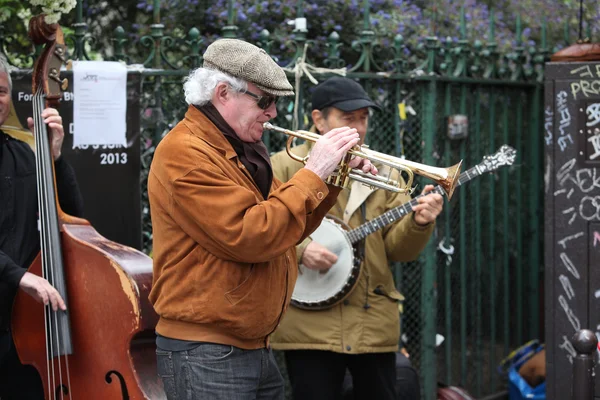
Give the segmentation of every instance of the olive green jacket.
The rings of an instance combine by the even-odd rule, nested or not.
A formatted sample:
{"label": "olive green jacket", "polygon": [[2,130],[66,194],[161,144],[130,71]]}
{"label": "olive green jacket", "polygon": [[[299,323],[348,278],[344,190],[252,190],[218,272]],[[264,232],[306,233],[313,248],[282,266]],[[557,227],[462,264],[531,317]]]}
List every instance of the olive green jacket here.
{"label": "olive green jacket", "polygon": [[[273,348],[279,350],[309,349],[351,354],[375,352],[392,352],[397,350],[400,336],[399,315],[399,301],[404,299],[396,289],[389,263],[393,261],[411,261],[416,259],[427,243],[433,231],[433,224],[424,227],[417,225],[411,214],[375,232],[366,238],[365,249],[366,260],[355,288],[345,301],[329,309],[318,311],[290,307],[272,337],[271,343]],[[365,201],[366,221],[370,220],[410,200],[408,195],[394,193],[380,189],[373,190],[357,182],[353,182],[341,192],[330,214],[343,220],[353,229],[365,223],[360,206]],[[291,158],[283,150],[271,157],[275,176],[283,182],[288,181],[303,165]],[[302,157],[309,153],[312,143],[306,143],[292,149],[294,153]],[[299,261],[310,239],[306,239],[298,248]]]}

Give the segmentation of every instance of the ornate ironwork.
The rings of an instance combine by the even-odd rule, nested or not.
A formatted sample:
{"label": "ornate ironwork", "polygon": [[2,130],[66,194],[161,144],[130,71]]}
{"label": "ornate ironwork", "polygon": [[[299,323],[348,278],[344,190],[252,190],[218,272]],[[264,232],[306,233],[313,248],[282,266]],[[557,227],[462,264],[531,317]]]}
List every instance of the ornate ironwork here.
{"label": "ornate ironwork", "polygon": [[114,32],[114,36],[111,40],[114,48],[114,52],[113,56],[109,58],[109,60],[118,61],[122,61],[129,62],[129,57],[125,53],[125,45],[128,41],[125,31],[122,26],[118,26]]}
{"label": "ornate ironwork", "polygon": [[200,66],[203,62],[203,58],[200,51],[200,48],[204,41],[200,36],[200,32],[196,27],[190,29],[188,33],[187,38],[184,42],[188,47],[190,53],[182,58],[183,65],[189,65],[190,68],[196,68]]}
{"label": "ornate ironwork", "polygon": [[344,60],[340,56],[340,49],[341,45],[340,41],[340,37],[338,33],[334,31],[329,36],[326,44],[327,52],[327,57],[324,61],[324,65],[328,68],[342,68],[345,64]]}

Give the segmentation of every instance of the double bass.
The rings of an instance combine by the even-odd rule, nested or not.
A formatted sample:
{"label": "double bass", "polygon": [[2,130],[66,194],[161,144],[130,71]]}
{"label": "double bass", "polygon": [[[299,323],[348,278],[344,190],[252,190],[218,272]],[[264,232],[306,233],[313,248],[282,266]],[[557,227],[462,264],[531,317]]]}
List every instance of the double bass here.
{"label": "double bass", "polygon": [[60,68],[67,61],[63,33],[57,24],[47,25],[42,15],[31,19],[28,33],[36,45],[45,45],[42,54],[36,61],[33,72],[33,107],[40,232],[40,252],[27,271],[45,278],[58,290],[67,305],[67,311],[53,311],[51,307],[43,305],[21,291],[16,295],[12,315],[13,339],[21,362],[35,367],[42,378],[45,399],[84,399],[88,400],[137,399],[162,399],[166,398],[156,367],[154,328],[158,319],[148,299],[152,278],[152,260],[140,251],[105,239],[85,220],[66,215],[58,203],[48,131],[40,112],[47,106],[56,107],[61,99],[65,81],[60,80]]}

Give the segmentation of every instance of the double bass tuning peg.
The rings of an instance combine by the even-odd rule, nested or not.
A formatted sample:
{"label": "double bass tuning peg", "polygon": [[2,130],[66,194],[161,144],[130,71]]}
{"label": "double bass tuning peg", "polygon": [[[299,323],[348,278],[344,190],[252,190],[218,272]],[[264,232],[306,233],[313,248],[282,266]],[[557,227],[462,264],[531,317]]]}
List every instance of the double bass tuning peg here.
{"label": "double bass tuning peg", "polygon": [[58,59],[59,58],[63,63],[63,64],[67,63],[67,61],[65,57],[66,51],[64,46],[56,46],[54,52],[54,53]]}
{"label": "double bass tuning peg", "polygon": [[55,81],[60,84],[63,91],[67,89],[68,85],[68,79],[65,78],[61,80],[59,76],[59,71],[55,68],[50,68],[49,78]]}
{"label": "double bass tuning peg", "polygon": [[[65,66],[67,71],[72,71],[73,67],[73,63],[71,59],[70,59],[65,62]],[[61,87],[63,91],[66,91],[68,87],[68,81],[65,77],[65,79],[63,79],[61,83]]]}

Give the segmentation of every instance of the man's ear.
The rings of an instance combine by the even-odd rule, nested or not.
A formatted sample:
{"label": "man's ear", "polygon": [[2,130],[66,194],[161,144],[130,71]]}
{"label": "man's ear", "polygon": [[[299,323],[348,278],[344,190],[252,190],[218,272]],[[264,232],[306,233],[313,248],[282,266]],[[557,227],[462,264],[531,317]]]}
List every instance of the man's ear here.
{"label": "man's ear", "polygon": [[326,128],[325,120],[323,117],[323,115],[320,110],[315,109],[311,111],[311,115],[313,122],[319,133],[323,134]]}
{"label": "man's ear", "polygon": [[215,100],[219,102],[220,104],[224,104],[230,98],[232,94],[230,88],[228,84],[224,82],[219,82],[215,88],[214,94]]}

